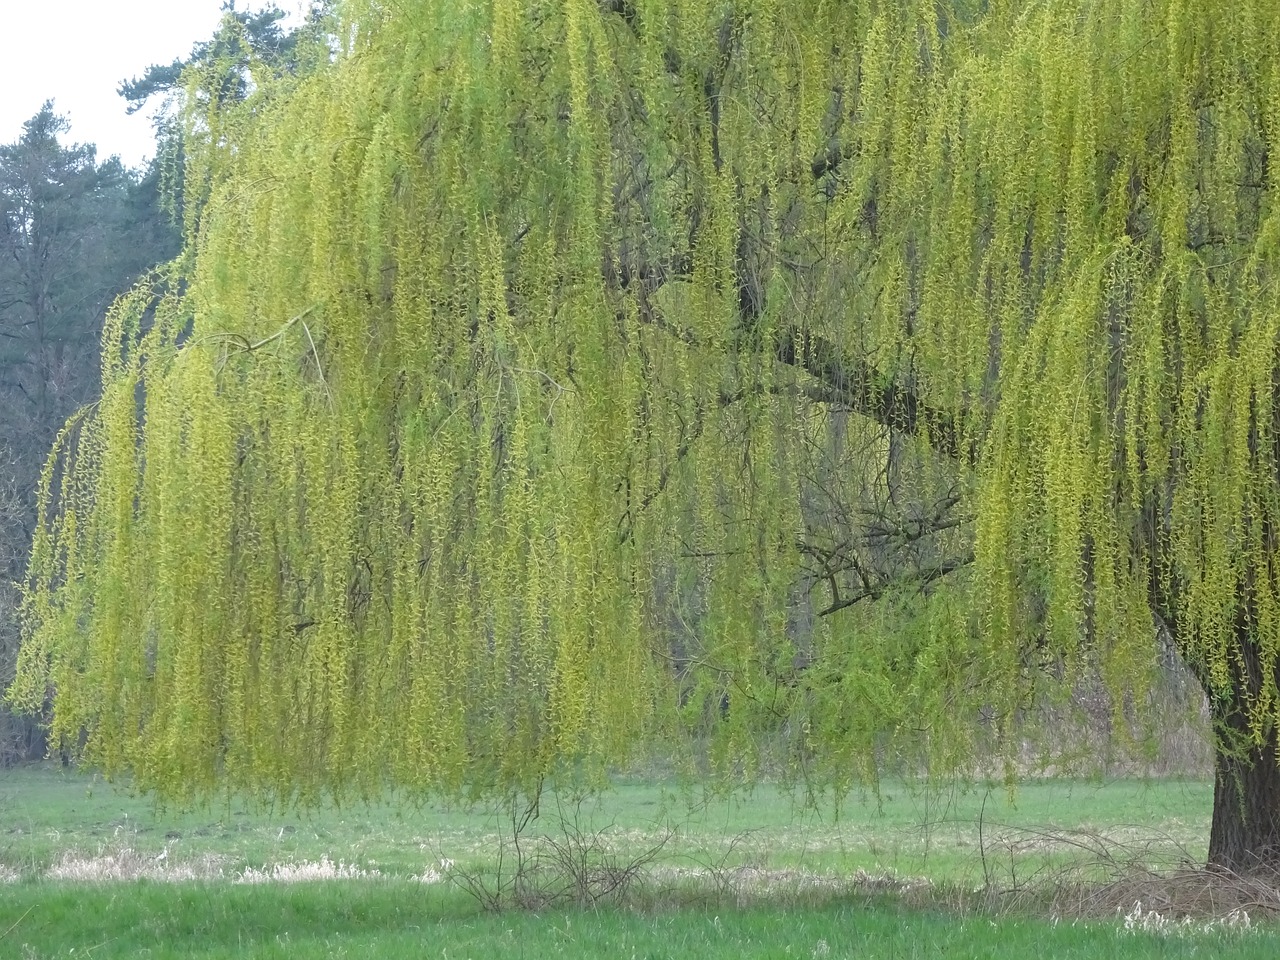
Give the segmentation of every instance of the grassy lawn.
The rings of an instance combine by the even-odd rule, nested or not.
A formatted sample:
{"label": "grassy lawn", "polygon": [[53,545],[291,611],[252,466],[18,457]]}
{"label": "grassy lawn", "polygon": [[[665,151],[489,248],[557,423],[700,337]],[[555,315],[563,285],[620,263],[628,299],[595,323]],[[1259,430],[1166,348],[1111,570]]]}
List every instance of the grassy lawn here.
{"label": "grassy lawn", "polygon": [[[788,794],[766,786],[728,799],[691,795],[651,783],[621,783],[614,791],[580,805],[548,799],[533,829],[555,832],[560,812],[639,850],[674,830],[667,857],[683,863],[719,862],[820,872],[857,870],[927,875],[936,881],[968,882],[985,869],[1023,877],[1043,864],[1046,855],[1071,855],[1071,842],[1051,843],[1052,836],[1095,831],[1118,843],[1151,843],[1150,858],[1158,862],[1203,858],[1213,789],[1204,781],[1118,779],[1107,781],[1041,781],[1024,784],[1012,800],[1002,787],[920,792],[887,785],[880,795],[852,794],[836,811],[828,804],[808,810]],[[171,862],[215,861],[224,871],[326,857],[375,868],[389,876],[415,876],[445,857],[461,865],[486,862],[510,827],[510,817],[486,808],[466,809],[389,803],[340,809],[264,811],[234,801],[191,812],[158,810],[148,798],[134,796],[96,778],[52,765],[0,770],[0,863],[25,874],[41,874],[69,853],[90,856],[126,848],[146,857],[166,856]]]}
{"label": "grassy lawn", "polygon": [[[1092,864],[1104,845],[1161,866],[1202,857],[1211,800],[1211,785],[1194,781],[1035,782],[1022,787],[1012,802],[1002,788],[921,792],[889,786],[879,795],[850,796],[840,808],[798,809],[788,795],[766,787],[728,800],[693,797],[650,783],[622,783],[614,792],[578,805],[548,797],[530,833],[563,836],[562,820],[622,863],[668,837],[631,908],[570,909],[561,907],[493,914],[437,873],[462,872],[491,884],[498,851],[511,863],[507,818],[489,811],[388,804],[313,811],[254,811],[235,801],[192,812],[165,811],[89,776],[44,765],[0,773],[0,866],[11,880],[0,888],[0,957],[570,957],[918,957],[1280,956],[1280,927],[1256,926],[1248,931],[1196,928],[1156,933],[1126,930],[1120,918],[1054,922],[1051,910],[992,914],[949,894],[989,883],[1007,892],[1028,888],[1074,861]],[[274,871],[326,859],[363,872],[362,880],[242,884],[246,871]]]}
{"label": "grassy lawn", "polygon": [[437,958],[593,957],[650,958],[874,958],[1183,957],[1196,956],[1274,958],[1280,950],[1280,934],[1272,930],[1164,935],[1126,931],[1119,923],[1054,923],[1041,919],[949,915],[935,911],[907,910],[889,901],[864,900],[723,910],[690,907],[653,912],[622,910],[479,913],[474,903],[457,891],[395,883],[343,882],[252,887],[199,884],[142,884],[81,886],[30,884],[7,891],[0,908],[5,928],[17,924],[0,944],[0,955],[27,958],[88,957]]}

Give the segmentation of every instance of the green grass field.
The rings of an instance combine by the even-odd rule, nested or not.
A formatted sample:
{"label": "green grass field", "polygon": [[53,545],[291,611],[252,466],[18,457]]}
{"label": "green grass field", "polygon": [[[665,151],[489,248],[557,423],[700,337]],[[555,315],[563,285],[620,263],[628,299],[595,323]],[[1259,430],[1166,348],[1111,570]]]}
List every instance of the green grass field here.
{"label": "green grass field", "polygon": [[[1166,867],[1203,857],[1211,785],[1194,781],[1034,782],[1023,786],[1012,803],[1002,788],[922,792],[889,785],[879,795],[850,796],[840,807],[797,808],[791,797],[769,787],[728,799],[693,796],[650,783],[628,783],[579,805],[549,796],[522,842],[527,855],[542,832],[564,843],[565,826],[615,868],[666,840],[624,907],[585,909],[557,904],[493,914],[452,880],[469,879],[496,890],[499,853],[508,879],[515,854],[507,818],[491,811],[389,804],[314,811],[253,811],[234,801],[196,812],[167,812],[89,776],[44,765],[0,772],[0,874],[0,957],[624,957],[918,957],[1280,956],[1280,928],[1263,923],[1246,930],[1196,925],[1157,933],[1124,929],[1128,905],[1066,913],[1039,897],[1050,879],[1101,877],[1117,857]],[[361,878],[305,882],[243,883],[328,861]]]}
{"label": "green grass field", "polygon": [[520,958],[559,957],[655,958],[868,958],[1191,957],[1276,957],[1280,936],[1271,931],[1170,936],[1127,932],[1118,923],[1069,924],[1022,918],[957,917],[931,911],[905,910],[892,903],[868,901],[723,910],[694,907],[656,912],[617,910],[482,914],[456,891],[424,890],[403,884],[333,883],[254,888],[203,885],[49,888],[23,886],[6,895],[0,915],[20,924],[1,943],[12,957],[287,958]]}

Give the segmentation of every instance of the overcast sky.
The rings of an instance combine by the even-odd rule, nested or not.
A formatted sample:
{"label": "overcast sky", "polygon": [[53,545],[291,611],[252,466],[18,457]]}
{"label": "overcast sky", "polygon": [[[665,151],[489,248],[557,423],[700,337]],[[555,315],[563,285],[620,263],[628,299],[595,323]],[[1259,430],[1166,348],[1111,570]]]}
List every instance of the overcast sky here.
{"label": "overcast sky", "polygon": [[[220,18],[221,0],[0,0],[0,144],[11,143],[21,137],[23,123],[37,113],[45,99],[54,99],[55,110],[71,120],[69,142],[96,143],[100,160],[115,153],[129,166],[138,166],[154,153],[151,124],[146,111],[127,117],[125,101],[115,93],[120,81],[141,75],[149,65],[186,57],[195,43],[210,38]],[[277,0],[276,6],[292,13],[305,9],[307,3],[296,0]],[[239,0],[237,8],[255,10],[265,5],[261,0]]]}

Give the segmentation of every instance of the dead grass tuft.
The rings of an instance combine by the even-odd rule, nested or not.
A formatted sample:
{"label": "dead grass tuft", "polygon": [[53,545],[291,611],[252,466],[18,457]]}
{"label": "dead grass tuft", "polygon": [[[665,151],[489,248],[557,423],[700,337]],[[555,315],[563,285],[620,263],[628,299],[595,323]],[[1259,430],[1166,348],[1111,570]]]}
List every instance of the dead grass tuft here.
{"label": "dead grass tuft", "polygon": [[124,847],[89,855],[73,852],[66,852],[45,874],[46,879],[69,882],[104,882],[133,881],[143,879],[160,882],[186,882],[221,878],[228,858],[208,854],[200,859],[177,862],[170,862],[167,849],[158,855],[141,854],[130,848]]}
{"label": "dead grass tuft", "polygon": [[377,870],[367,869],[341,861],[335,862],[326,856],[317,861],[305,861],[265,865],[260,869],[248,867],[236,878],[235,883],[246,884],[315,882],[337,880],[365,880],[380,879],[383,875]]}
{"label": "dead grass tuft", "polygon": [[1137,907],[1139,913],[1154,914],[1174,920],[1212,921],[1236,917],[1271,918],[1280,917],[1280,875],[1273,873],[1243,874],[1221,867],[1211,865],[1203,867],[1184,867],[1168,872],[1159,872],[1143,867],[1134,867],[1104,883],[1086,884],[1061,883],[1054,892],[1053,905],[1062,914],[1095,918],[1133,915]]}
{"label": "dead grass tuft", "polygon": [[981,853],[984,882],[973,891],[979,907],[998,913],[1016,912],[1075,919],[1122,919],[1126,928],[1167,932],[1177,928],[1249,928],[1253,918],[1280,918],[1280,871],[1237,872],[1215,865],[1203,866],[1174,838],[1166,834],[1142,835],[1129,829],[1053,831],[1005,829],[984,844]]}

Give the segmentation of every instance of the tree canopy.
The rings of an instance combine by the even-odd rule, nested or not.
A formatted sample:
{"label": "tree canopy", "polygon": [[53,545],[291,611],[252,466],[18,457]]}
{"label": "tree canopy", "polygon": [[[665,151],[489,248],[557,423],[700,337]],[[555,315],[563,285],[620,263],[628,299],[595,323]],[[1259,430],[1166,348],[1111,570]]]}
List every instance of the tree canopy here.
{"label": "tree canopy", "polygon": [[287,30],[280,25],[289,15],[277,6],[269,4],[257,12],[236,9],[234,0],[223,2],[223,21],[211,39],[196,43],[187,59],[175,58],[170,64],[151,64],[142,75],[120,82],[116,92],[129,103],[128,112],[137,113],[158,95],[167,101],[181,100],[189,82],[196,79],[209,80],[190,68],[208,68],[216,64],[222,82],[204,86],[207,96],[220,101],[241,101],[249,94],[249,83],[245,74],[251,59],[280,71],[296,72],[307,67],[299,54],[307,48],[306,38],[332,8],[332,0],[312,3],[303,29]]}
{"label": "tree canopy", "polygon": [[54,728],[95,762],[176,794],[220,783],[284,791],[527,784],[566,765],[610,763],[661,731],[712,728],[716,762],[753,765],[768,734],[814,777],[872,776],[888,750],[950,768],[972,755],[979,712],[1007,736],[1019,708],[1098,671],[1122,720],[1169,644],[1203,684],[1218,726],[1220,791],[1275,756],[1280,605],[1276,565],[1277,478],[1275,153],[1280,130],[1280,26],[1268,0],[825,2],[353,0],[340,6],[339,55],[303,77],[264,69],[242,102],[191,105],[185,177],[202,191],[170,279],[121,299],[106,330],[102,400],[69,426],[50,465],[27,594],[27,637],[13,698],[30,705],[54,690]]}
{"label": "tree canopy", "polygon": [[[190,123],[204,130],[200,118],[243,102],[267,74],[279,78],[306,73],[331,57],[328,29],[335,0],[313,0],[302,23],[289,30],[282,25],[289,15],[272,3],[255,12],[236,9],[235,0],[223,0],[221,20],[210,39],[195,43],[187,59],[176,58],[169,64],[151,64],[140,76],[119,82],[117,92],[128,104],[127,112],[136,113],[150,106],[158,150],[152,164],[168,210],[175,220],[185,216],[184,209],[198,207],[199,192],[189,206],[184,201],[185,141]],[[250,74],[251,63],[258,77]]]}

